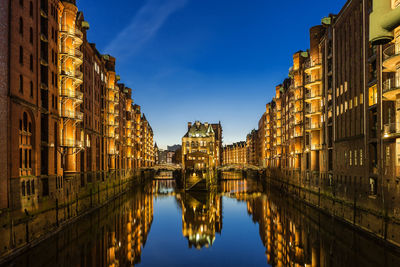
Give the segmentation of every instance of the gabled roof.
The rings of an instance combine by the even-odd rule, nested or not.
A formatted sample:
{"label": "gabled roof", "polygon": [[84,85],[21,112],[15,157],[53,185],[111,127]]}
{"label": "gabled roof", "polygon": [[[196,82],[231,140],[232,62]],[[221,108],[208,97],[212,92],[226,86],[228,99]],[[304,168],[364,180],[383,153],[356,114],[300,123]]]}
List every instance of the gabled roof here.
{"label": "gabled roof", "polygon": [[198,121],[196,121],[189,129],[187,133],[186,133],[184,137],[208,137],[216,135],[211,124],[205,124],[201,123]]}

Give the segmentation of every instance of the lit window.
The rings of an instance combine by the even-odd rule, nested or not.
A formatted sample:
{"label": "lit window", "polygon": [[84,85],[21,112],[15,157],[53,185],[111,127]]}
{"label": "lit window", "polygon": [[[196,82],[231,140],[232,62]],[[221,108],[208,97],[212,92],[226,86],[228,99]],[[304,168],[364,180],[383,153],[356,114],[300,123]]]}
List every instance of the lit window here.
{"label": "lit window", "polygon": [[363,151],[364,150],[360,149],[360,166],[363,166]]}
{"label": "lit window", "polygon": [[352,166],[352,152],[350,149],[349,154],[349,165]]}
{"label": "lit window", "polygon": [[354,165],[357,166],[358,164],[357,154],[357,150],[355,150],[354,153]]}

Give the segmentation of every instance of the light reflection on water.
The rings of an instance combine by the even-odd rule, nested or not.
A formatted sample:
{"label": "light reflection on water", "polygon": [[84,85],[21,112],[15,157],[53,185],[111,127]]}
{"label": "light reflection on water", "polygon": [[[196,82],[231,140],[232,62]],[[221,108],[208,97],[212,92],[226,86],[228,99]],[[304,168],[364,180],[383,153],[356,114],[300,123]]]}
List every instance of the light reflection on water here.
{"label": "light reflection on water", "polygon": [[257,180],[235,179],[222,181],[217,188],[209,191],[185,191],[178,189],[174,180],[154,180],[151,184],[143,185],[99,210],[80,220],[55,236],[29,251],[10,264],[18,266],[128,266],[132,265],[149,266],[330,266],[400,266],[399,255],[377,244],[369,238],[305,205],[268,189]]}

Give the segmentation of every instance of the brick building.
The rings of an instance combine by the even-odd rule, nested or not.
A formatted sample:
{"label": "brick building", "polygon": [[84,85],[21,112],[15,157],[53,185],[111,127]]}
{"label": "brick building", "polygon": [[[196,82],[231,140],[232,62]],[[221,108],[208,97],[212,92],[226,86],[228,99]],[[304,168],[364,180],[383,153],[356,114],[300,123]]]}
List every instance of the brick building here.
{"label": "brick building", "polygon": [[0,69],[0,121],[4,126],[0,132],[1,138],[1,163],[4,171],[0,174],[0,209],[21,210],[36,210],[48,203],[70,201],[72,195],[84,193],[87,189],[87,184],[106,182],[110,179],[124,179],[132,174],[133,170],[143,166],[150,166],[154,164],[154,155],[153,132],[145,116],[140,113],[140,107],[133,104],[131,89],[118,83],[119,77],[115,72],[116,59],[108,55],[103,55],[97,50],[95,45],[88,42],[86,33],[89,29],[89,23],[85,21],[74,0],[19,0],[17,1],[4,1],[0,7],[0,32],[1,36]]}

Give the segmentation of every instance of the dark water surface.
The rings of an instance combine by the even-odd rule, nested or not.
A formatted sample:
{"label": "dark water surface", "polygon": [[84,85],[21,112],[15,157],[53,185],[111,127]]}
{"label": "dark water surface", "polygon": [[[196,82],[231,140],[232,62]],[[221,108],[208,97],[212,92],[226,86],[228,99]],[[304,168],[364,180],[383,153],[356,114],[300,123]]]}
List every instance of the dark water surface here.
{"label": "dark water surface", "polygon": [[400,266],[400,255],[393,249],[386,246],[314,209],[267,188],[259,182],[251,179],[223,181],[213,192],[185,192],[176,188],[173,180],[154,181],[150,184],[139,186],[130,192],[78,221],[8,264],[8,266],[181,266]]}

